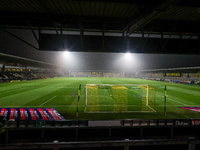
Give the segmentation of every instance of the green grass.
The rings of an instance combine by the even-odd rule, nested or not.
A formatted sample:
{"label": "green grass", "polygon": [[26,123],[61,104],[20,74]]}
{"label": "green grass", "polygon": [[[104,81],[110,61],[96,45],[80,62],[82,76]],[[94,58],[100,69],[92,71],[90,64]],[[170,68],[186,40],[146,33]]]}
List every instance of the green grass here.
{"label": "green grass", "polygon": [[149,87],[148,89],[149,93],[148,106],[146,106],[147,102],[147,86],[143,86],[131,85],[132,84],[126,85],[107,85],[105,84],[101,85],[97,84],[95,85],[87,85],[85,90],[87,94],[86,98],[87,102],[87,107],[85,108],[85,112],[89,113],[93,112],[94,113],[123,113],[128,112],[126,113],[145,112],[155,112],[154,110],[155,90],[159,88],[155,88]]}
{"label": "green grass", "polygon": [[[97,78],[73,78],[64,77],[60,78],[56,78],[39,80],[25,81],[17,83],[4,83],[0,84],[0,108],[17,108],[21,107],[25,108],[29,107],[34,108],[50,107],[54,108],[68,120],[74,119],[81,120],[95,120],[118,119],[173,119],[177,118],[181,119],[188,118],[200,118],[198,112],[196,112],[179,108],[179,107],[183,106],[194,107],[200,107],[200,86],[192,85],[188,85],[146,80],[139,79],[125,78],[105,78],[101,77]],[[147,84],[151,87],[156,87],[156,92],[154,105],[155,113],[84,113],[85,107],[85,88],[84,88],[86,84]],[[105,94],[100,91],[99,90],[98,95],[102,95],[98,97],[98,102],[94,102],[94,103],[102,105],[106,104],[111,106],[114,102],[112,98],[108,96],[108,100],[104,101],[102,99]],[[164,116],[164,88],[165,84],[167,87],[167,114],[168,115]],[[76,114],[79,83],[82,85],[80,98],[79,109],[79,116],[76,118]],[[131,92],[127,92],[128,98],[127,102],[128,104],[128,109],[133,109],[131,105],[137,104],[129,98],[133,95],[131,95]],[[113,94],[114,91],[111,90],[107,91],[107,95]],[[101,110],[104,110],[102,106]]]}

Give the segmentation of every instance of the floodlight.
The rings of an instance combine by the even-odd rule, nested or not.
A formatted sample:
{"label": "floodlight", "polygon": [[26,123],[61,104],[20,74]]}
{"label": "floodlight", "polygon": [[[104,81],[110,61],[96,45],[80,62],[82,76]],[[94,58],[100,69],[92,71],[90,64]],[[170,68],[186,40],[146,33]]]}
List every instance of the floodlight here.
{"label": "floodlight", "polygon": [[131,58],[131,53],[127,52],[126,54],[126,58],[129,59]]}
{"label": "floodlight", "polygon": [[63,52],[63,55],[66,56],[70,53],[66,50],[66,51]]}

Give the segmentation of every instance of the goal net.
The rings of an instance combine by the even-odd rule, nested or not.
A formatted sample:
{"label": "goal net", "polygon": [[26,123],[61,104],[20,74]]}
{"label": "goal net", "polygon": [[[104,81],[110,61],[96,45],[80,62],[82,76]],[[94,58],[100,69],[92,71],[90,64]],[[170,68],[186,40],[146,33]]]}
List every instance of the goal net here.
{"label": "goal net", "polygon": [[147,85],[136,85],[128,84],[124,85],[108,84],[86,84],[85,91],[85,113],[105,113],[136,112],[156,112],[154,108],[155,96],[155,88],[151,87]]}

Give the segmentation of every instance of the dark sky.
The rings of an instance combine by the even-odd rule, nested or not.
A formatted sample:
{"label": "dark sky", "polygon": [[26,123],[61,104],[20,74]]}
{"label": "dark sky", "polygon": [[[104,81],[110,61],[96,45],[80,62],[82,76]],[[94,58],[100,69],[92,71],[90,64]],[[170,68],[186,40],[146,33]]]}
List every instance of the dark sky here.
{"label": "dark sky", "polygon": [[[63,56],[63,52],[41,51],[36,50],[1,30],[0,31],[0,53],[4,53],[23,57],[42,61],[60,65],[66,65],[69,69],[88,70],[126,70],[155,69],[168,68],[187,67],[191,67],[200,66],[200,55],[180,55],[158,54],[131,54],[131,58],[129,59],[126,58],[124,53],[96,53],[72,52],[66,57]],[[31,31],[32,30],[25,30],[9,29],[9,31],[30,43],[38,48],[38,45]]]}

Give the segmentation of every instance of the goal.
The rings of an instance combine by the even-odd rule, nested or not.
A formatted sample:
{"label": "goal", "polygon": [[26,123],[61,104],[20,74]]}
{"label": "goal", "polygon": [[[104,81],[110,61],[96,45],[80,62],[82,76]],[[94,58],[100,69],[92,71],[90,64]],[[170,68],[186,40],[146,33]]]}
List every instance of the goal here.
{"label": "goal", "polygon": [[156,112],[154,108],[155,98],[155,88],[151,87],[147,85],[143,85],[123,84],[86,84],[85,89],[85,113],[118,113],[123,112],[121,113],[138,112]]}

